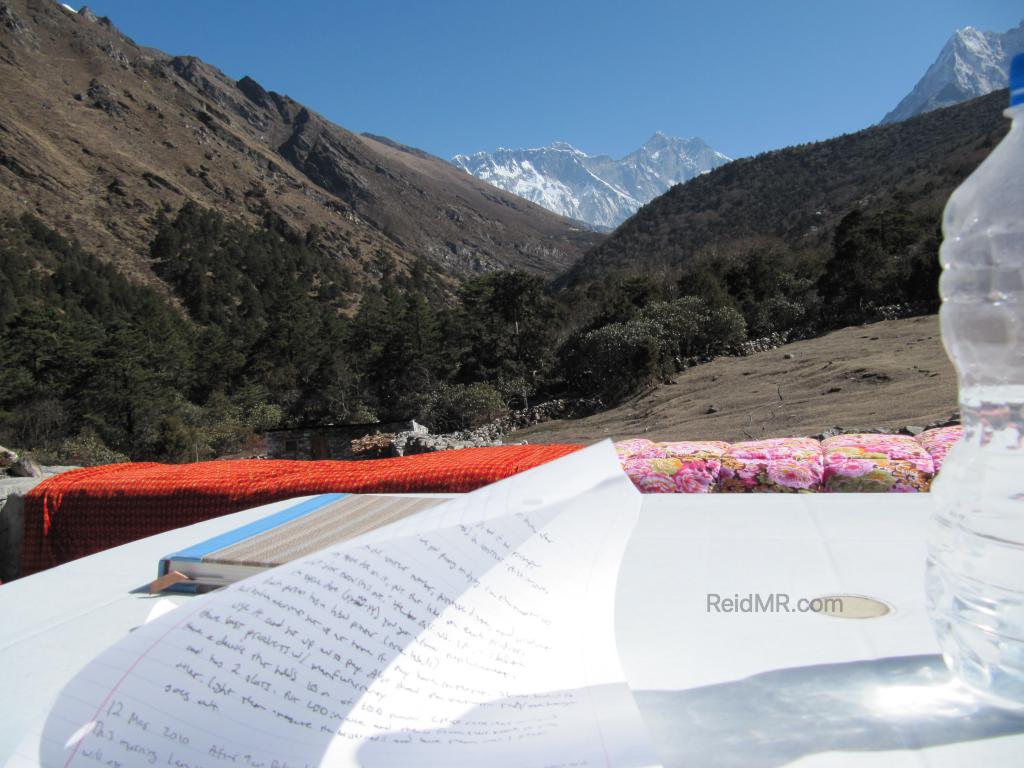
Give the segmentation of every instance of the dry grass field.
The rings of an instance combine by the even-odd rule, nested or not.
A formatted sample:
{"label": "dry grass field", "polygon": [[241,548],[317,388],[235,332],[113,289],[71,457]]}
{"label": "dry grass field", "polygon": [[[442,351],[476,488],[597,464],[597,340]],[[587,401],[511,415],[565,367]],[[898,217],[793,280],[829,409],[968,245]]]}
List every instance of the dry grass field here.
{"label": "dry grass field", "polygon": [[608,411],[584,418],[549,421],[508,435],[507,441],[550,442],[590,442],[607,437],[618,439],[640,436],[655,440],[714,439],[733,441],[819,433],[833,426],[895,429],[908,425],[923,425],[947,419],[957,408],[956,376],[941,343],[937,316],[926,316],[846,328],[819,338],[792,343],[780,348],[743,358],[720,358],[677,374],[675,381],[641,394]]}

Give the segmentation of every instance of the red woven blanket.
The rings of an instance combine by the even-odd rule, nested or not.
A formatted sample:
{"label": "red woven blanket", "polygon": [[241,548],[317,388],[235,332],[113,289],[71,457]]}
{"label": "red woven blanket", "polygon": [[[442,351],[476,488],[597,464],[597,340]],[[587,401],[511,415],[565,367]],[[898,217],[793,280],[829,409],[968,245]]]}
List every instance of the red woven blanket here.
{"label": "red woven blanket", "polygon": [[225,514],[295,496],[331,492],[466,492],[560,457],[581,448],[577,445],[531,445],[467,449],[424,454],[400,458],[363,461],[314,461],[250,460],[216,461],[177,465],[134,463],[87,468],[58,475],[36,486],[25,499],[25,532],[21,568],[23,576],[127,542]]}

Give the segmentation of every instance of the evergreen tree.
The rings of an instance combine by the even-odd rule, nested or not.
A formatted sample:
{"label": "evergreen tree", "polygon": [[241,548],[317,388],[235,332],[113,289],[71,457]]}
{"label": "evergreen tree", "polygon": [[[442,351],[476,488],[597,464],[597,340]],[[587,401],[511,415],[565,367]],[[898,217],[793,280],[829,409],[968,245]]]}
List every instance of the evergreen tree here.
{"label": "evergreen tree", "polygon": [[558,314],[555,302],[545,293],[543,279],[523,272],[502,272],[478,278],[465,284],[460,292],[460,326],[463,349],[458,376],[462,382],[489,381],[509,399],[517,398],[524,404],[551,365],[558,333]]}

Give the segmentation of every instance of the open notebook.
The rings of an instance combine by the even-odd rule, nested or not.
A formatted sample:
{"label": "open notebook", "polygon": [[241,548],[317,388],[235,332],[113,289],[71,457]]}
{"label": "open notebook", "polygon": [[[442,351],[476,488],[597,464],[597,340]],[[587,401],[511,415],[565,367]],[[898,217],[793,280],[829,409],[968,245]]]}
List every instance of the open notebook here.
{"label": "open notebook", "polygon": [[164,589],[187,592],[202,592],[230,584],[270,568],[284,564],[402,519],[416,512],[434,507],[446,499],[440,498],[332,493],[307,498],[254,522],[166,556],[159,562],[158,581],[174,571],[188,577],[188,581],[170,582]]}

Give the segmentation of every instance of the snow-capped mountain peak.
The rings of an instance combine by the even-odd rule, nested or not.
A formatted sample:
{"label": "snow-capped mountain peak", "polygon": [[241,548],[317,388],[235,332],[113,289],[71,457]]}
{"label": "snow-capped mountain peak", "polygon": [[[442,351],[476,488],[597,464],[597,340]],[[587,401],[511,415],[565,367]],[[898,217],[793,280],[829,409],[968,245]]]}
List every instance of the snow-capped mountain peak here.
{"label": "snow-capped mountain peak", "polygon": [[566,142],[558,141],[546,147],[516,150],[500,148],[491,153],[479,152],[472,155],[455,155],[451,162],[474,176],[565,216],[579,220],[599,228],[614,228],[646,203],[671,187],[728,162],[731,158],[711,148],[700,138],[683,139],[670,137],[659,130],[640,148],[618,160],[606,155],[589,155]]}
{"label": "snow-capped mountain peak", "polygon": [[956,31],[943,47],[937,58],[914,88],[881,122],[885,124],[900,121],[929,110],[950,105],[978,97],[1007,86],[1010,60],[1017,54],[1024,52],[1024,21],[1017,27],[1002,33],[982,31],[970,26]]}
{"label": "snow-capped mountain peak", "polygon": [[[569,152],[575,154],[585,155],[585,154],[567,142],[561,141],[555,141],[546,148],[550,149]],[[535,148],[538,149],[545,149],[543,148]]]}

